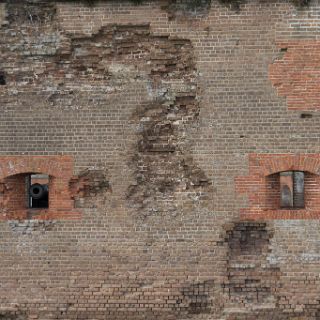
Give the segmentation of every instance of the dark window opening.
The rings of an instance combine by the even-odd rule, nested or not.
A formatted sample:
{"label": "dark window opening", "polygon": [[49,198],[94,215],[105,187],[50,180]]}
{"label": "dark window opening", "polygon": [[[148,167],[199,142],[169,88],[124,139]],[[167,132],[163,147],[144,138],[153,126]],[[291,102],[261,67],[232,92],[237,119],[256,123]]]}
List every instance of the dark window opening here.
{"label": "dark window opening", "polygon": [[300,171],[287,171],[280,173],[280,186],[281,198],[280,200],[281,204],[281,208],[297,209],[305,207],[304,198],[304,172]]}
{"label": "dark window opening", "polygon": [[300,116],[300,118],[304,119],[308,118],[312,118],[314,116],[312,114],[308,113],[302,113]]}
{"label": "dark window opening", "polygon": [[0,85],[6,85],[6,83],[5,74],[2,72],[0,72]]}
{"label": "dark window opening", "polygon": [[48,208],[49,206],[49,176],[44,174],[32,174],[27,177],[28,201],[28,207],[31,208]]}

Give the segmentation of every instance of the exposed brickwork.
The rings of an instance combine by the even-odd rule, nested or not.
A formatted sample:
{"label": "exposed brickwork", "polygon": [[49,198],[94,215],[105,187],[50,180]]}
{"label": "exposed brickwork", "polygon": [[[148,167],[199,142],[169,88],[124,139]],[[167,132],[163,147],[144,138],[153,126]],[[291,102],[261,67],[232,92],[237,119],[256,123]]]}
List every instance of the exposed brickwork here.
{"label": "exposed brickwork", "polygon": [[[146,215],[169,213],[173,214],[178,210],[175,206],[174,199],[185,195],[202,200],[208,199],[209,180],[203,171],[195,165],[192,158],[188,153],[188,147],[186,143],[186,137],[187,125],[195,121],[198,117],[200,109],[197,99],[197,75],[194,63],[193,48],[190,41],[179,39],[172,39],[163,36],[159,37],[149,36],[148,40],[144,39],[143,29],[138,29],[139,33],[135,35],[128,32],[121,40],[133,50],[137,50],[148,62],[150,80],[153,88],[159,92],[159,96],[151,103],[145,106],[141,106],[133,113],[133,120],[138,120],[138,137],[137,150],[132,159],[132,163],[135,164],[136,182],[128,188],[128,198],[132,200],[133,206],[143,208]],[[153,47],[153,49],[144,48],[141,42]],[[144,31],[147,36],[149,30],[146,26]],[[163,202],[163,207],[158,205]]]}
{"label": "exposed brickwork", "polygon": [[[71,179],[69,183],[71,196],[75,201],[75,207],[78,208],[93,207],[104,206],[104,202],[105,198],[109,196],[109,192],[112,192],[112,190],[108,180],[105,174],[102,170],[93,170],[88,169],[79,173],[79,175]],[[98,197],[102,195],[102,199]]]}
{"label": "exposed brickwork", "polygon": [[[290,155],[284,154],[280,155],[258,154],[249,154],[249,176],[241,177],[237,177],[236,182],[237,192],[247,194],[249,201],[249,208],[241,209],[242,219],[320,219],[320,204],[319,200],[320,192],[320,154],[296,155]],[[290,210],[281,208],[280,203],[280,181],[278,173],[291,170],[303,171],[306,172],[305,179],[305,208]]]}
{"label": "exposed brickwork", "polygon": [[167,11],[169,20],[176,19],[187,19],[192,17],[201,16],[208,14],[211,6],[211,0],[206,0],[194,1],[190,0],[184,1],[178,0],[175,0],[171,1],[167,1],[162,7],[162,9]]}
{"label": "exposed brickwork", "polygon": [[[300,52],[316,76],[315,46],[319,38],[319,2],[312,0],[307,8],[298,9],[288,1],[241,1],[238,9],[220,1],[200,1],[201,6],[195,9],[185,5],[186,1],[144,1],[140,6],[128,1],[97,1],[91,6],[85,1],[8,1],[0,4],[0,167],[6,170],[0,189],[7,197],[1,208],[9,207],[12,213],[0,222],[0,318],[26,320],[78,319],[227,320],[272,319],[316,320],[319,316],[320,281],[319,276],[318,161],[320,148],[318,108],[307,106],[291,110],[290,95],[300,98],[314,86],[309,80],[296,87],[285,84],[283,75],[277,72],[293,69],[288,59],[294,59],[299,78],[306,70],[295,55]],[[60,203],[63,215],[16,215],[25,204],[22,182],[26,173],[16,158],[26,159],[27,169],[59,177],[51,180],[69,198]],[[300,168],[308,171],[305,178],[306,209],[287,212],[279,209],[279,173],[266,167],[281,158],[278,170]],[[43,166],[46,158],[67,159],[65,170],[59,170],[55,164]],[[281,88],[271,81],[272,75],[291,91],[280,93]],[[316,106],[317,95],[309,92],[308,96]],[[311,45],[310,58],[302,43]],[[304,159],[303,166],[296,165],[296,158]]]}
{"label": "exposed brickwork", "polygon": [[278,45],[280,52],[283,52],[283,57],[270,65],[269,72],[270,79],[277,90],[279,95],[287,97],[288,109],[291,110],[311,110],[320,109],[320,98],[319,87],[320,73],[319,69],[320,65],[320,55],[319,51],[320,47],[320,42],[313,40],[298,40],[294,41],[279,43]]}
{"label": "exposed brickwork", "polygon": [[[0,219],[4,220],[34,218],[41,219],[58,219],[56,218],[72,219],[79,218],[79,212],[75,211],[73,201],[71,198],[69,183],[73,175],[73,158],[65,156],[46,156],[42,157],[20,156],[9,156],[7,157],[0,157],[1,204],[1,214]],[[49,175],[49,189],[50,193],[49,202],[49,209],[29,209],[27,203],[26,175],[32,173],[40,173]]]}

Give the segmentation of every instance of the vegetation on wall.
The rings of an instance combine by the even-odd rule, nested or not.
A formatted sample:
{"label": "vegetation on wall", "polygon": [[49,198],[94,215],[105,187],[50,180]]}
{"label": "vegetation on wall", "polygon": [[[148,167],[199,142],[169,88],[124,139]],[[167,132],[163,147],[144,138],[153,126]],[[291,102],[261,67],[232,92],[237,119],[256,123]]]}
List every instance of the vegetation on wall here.
{"label": "vegetation on wall", "polygon": [[[188,9],[192,9],[194,10],[200,7],[202,7],[210,5],[213,0],[182,0],[181,2],[185,4]],[[216,0],[224,4],[229,5],[233,8],[238,8],[239,10],[240,5],[246,1],[247,0]],[[299,7],[307,6],[311,0],[288,0],[290,1],[295,5]],[[146,0],[129,0],[132,2],[137,5],[141,4]],[[93,4],[98,0],[83,0],[89,4]],[[175,0],[171,2],[176,2],[176,0]]]}
{"label": "vegetation on wall", "polygon": [[309,4],[310,0],[291,0],[295,5],[300,6],[300,7],[305,6]]}
{"label": "vegetation on wall", "polygon": [[[184,0],[180,2],[184,2],[189,9],[195,9],[198,7],[202,7],[208,5],[210,5],[213,0]],[[231,7],[235,8],[239,8],[242,3],[246,2],[246,0],[216,0],[222,3],[227,5],[231,5]],[[302,7],[308,5],[311,0],[288,0],[290,1],[295,5],[299,7]],[[131,0],[137,3],[141,3],[144,1],[142,0]]]}
{"label": "vegetation on wall", "polygon": [[[180,2],[185,5],[188,9],[192,9],[195,10],[195,9],[210,5],[213,0],[181,0]],[[230,7],[232,8],[239,8],[241,4],[246,2],[248,0],[215,0],[226,5],[232,6]],[[308,5],[311,1],[312,0],[287,0],[292,3],[296,6],[299,7],[303,7]],[[89,5],[94,5],[98,0],[79,0],[88,4]],[[141,4],[147,0],[128,0],[137,5]],[[168,2],[174,3],[178,1],[176,0],[173,0]],[[63,0],[66,1],[80,1],[78,0]],[[123,0],[118,0],[121,1]]]}

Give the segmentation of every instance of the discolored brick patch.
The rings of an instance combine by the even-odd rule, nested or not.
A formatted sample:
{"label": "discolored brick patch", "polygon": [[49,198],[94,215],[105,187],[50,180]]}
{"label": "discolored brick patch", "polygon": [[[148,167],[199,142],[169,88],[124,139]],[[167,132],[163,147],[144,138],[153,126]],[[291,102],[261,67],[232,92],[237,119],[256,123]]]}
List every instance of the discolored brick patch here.
{"label": "discolored brick patch", "polygon": [[278,45],[280,52],[284,55],[269,66],[269,76],[273,85],[277,90],[278,94],[287,98],[288,110],[316,110],[320,109],[320,92],[319,88],[320,74],[320,41],[308,40],[298,40],[296,41],[280,42]]}

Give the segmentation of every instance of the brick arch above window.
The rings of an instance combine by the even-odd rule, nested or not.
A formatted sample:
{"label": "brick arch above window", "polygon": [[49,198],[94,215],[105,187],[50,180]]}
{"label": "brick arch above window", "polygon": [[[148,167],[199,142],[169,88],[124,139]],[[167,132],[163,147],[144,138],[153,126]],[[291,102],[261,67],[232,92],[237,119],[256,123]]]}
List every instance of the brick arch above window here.
{"label": "brick arch above window", "polygon": [[[264,220],[271,219],[320,219],[320,154],[249,154],[249,174],[246,176],[240,176],[235,179],[236,188],[236,192],[247,196],[249,204],[247,208],[240,209],[240,214],[241,218],[255,220],[260,219]],[[282,208],[277,200],[281,196],[277,197],[277,192],[280,192],[279,183],[279,173],[288,171],[301,171],[305,173],[306,184],[305,187],[305,199],[306,203],[305,208],[295,209],[296,210]]]}
{"label": "brick arch above window", "polygon": [[0,179],[10,176],[18,174],[33,172],[34,173],[46,173],[51,176],[56,177],[69,177],[69,180],[73,175],[73,158],[69,156],[0,156]]}
{"label": "brick arch above window", "polygon": [[[74,201],[70,191],[69,183],[73,178],[73,169],[74,167],[73,158],[69,156],[2,156],[0,159],[0,220],[23,219],[78,219],[81,214],[74,209]],[[38,209],[30,208],[27,205],[23,206],[23,201],[17,202],[20,205],[14,206],[14,200],[15,194],[19,198],[18,192],[22,192],[25,178],[29,173],[41,173],[50,176],[49,185],[49,208]],[[7,188],[11,184],[17,186],[17,191]]]}
{"label": "brick arch above window", "polygon": [[268,175],[281,172],[288,171],[305,171],[309,172],[313,174],[320,174],[320,154],[307,154],[291,155],[273,154],[269,155],[255,154],[251,154],[249,157],[249,166],[252,167],[258,160],[260,168],[263,170],[264,175]]}

